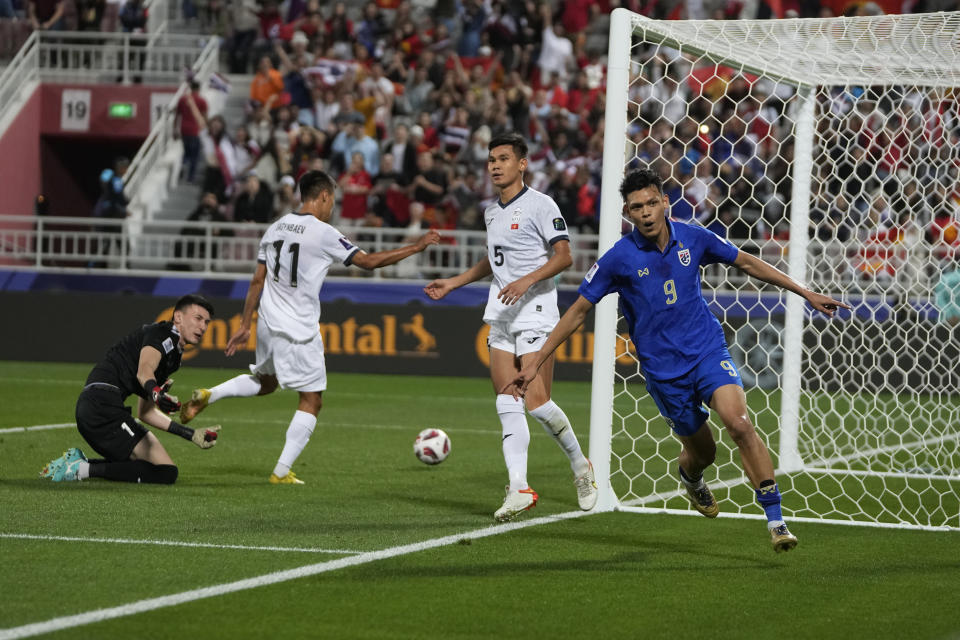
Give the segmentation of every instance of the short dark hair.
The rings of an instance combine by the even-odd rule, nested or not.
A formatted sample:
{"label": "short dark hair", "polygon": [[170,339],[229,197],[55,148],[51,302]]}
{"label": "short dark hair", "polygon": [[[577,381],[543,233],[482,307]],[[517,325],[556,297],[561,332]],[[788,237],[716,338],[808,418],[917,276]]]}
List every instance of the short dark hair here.
{"label": "short dark hair", "polygon": [[207,299],[197,294],[186,294],[178,299],[174,307],[174,312],[182,310],[190,306],[195,305],[199,306],[207,310],[211,317],[214,315],[214,307]]}
{"label": "short dark hair", "polygon": [[315,199],[324,191],[334,194],[336,186],[336,183],[332,177],[323,171],[316,170],[312,170],[305,173],[301,178],[299,184],[299,188],[301,196],[301,201],[304,202]]}
{"label": "short dark hair", "polygon": [[625,201],[629,193],[644,189],[648,187],[655,187],[660,194],[663,195],[662,180],[659,174],[650,168],[645,168],[632,171],[626,175],[621,184],[620,188],[620,192]]}
{"label": "short dark hair", "polygon": [[492,138],[488,145],[488,150],[492,151],[496,147],[507,145],[511,146],[517,158],[522,159],[526,158],[528,154],[528,146],[526,141],[521,135],[511,132],[509,133],[502,133],[497,135]]}

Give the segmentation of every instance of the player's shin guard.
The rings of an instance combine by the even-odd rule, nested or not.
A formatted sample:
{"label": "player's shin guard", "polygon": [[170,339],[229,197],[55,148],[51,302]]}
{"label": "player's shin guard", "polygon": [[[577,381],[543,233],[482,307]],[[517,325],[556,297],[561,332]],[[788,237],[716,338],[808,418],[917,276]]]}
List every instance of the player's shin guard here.
{"label": "player's shin guard", "polygon": [[286,476],[296,460],[307,444],[314,430],[317,420],[315,415],[299,410],[295,413],[286,433],[286,441],[278,462],[273,473],[279,477]]}
{"label": "player's shin guard", "polygon": [[90,460],[89,465],[89,477],[93,478],[97,477],[115,481],[138,483],[169,484],[174,484],[178,476],[178,468],[174,465],[156,465],[143,460],[115,462],[105,462]]}
{"label": "player's shin guard", "polygon": [[208,403],[209,405],[223,398],[236,397],[250,397],[258,395],[261,389],[261,385],[260,381],[256,376],[246,374],[235,377],[211,388]]}
{"label": "player's shin guard", "polygon": [[754,491],[758,502],[764,510],[768,521],[767,525],[770,530],[784,524],[781,509],[781,495],[775,482],[772,479],[761,482],[760,487]]}
{"label": "player's shin guard", "polygon": [[583,454],[580,446],[569,420],[561,408],[553,400],[549,400],[544,404],[529,411],[530,415],[536,419],[553,438],[566,454],[570,461],[571,467],[575,475],[583,474],[589,470],[589,463]]}
{"label": "player's shin guard", "polygon": [[510,481],[509,491],[513,492],[528,488],[527,479],[527,460],[530,437],[525,415],[523,401],[515,398],[511,395],[501,394],[496,397],[496,409],[502,425],[502,450]]}

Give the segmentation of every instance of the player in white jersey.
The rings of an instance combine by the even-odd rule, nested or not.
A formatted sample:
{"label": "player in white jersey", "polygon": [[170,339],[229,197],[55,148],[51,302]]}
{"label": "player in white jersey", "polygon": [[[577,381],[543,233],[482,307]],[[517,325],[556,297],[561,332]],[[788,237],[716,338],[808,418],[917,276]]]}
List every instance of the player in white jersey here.
{"label": "player in white jersey", "polygon": [[261,239],[257,266],[246,297],[240,329],[229,339],[225,352],[230,357],[249,340],[254,312],[258,310],[256,363],[250,367],[252,375],[240,375],[210,389],[197,389],[181,411],[181,422],[188,422],[207,406],[223,398],[267,395],[281,386],[299,391],[299,405],[286,433],[286,442],[269,482],[276,484],[304,484],[290,469],[312,435],[321,405],[322,392],[327,388],[323,344],[319,329],[320,308],[319,293],[330,266],[336,262],[369,270],[393,264],[439,242],[439,234],[431,229],[415,243],[391,250],[368,254],[356,247],[329,223],[334,205],[336,182],[323,171],[309,171],[300,180],[301,211],[288,213],[272,224]]}
{"label": "player in white jersey", "polygon": [[[499,201],[485,211],[488,255],[463,273],[452,278],[433,280],[424,289],[432,299],[441,299],[451,291],[492,274],[493,278],[483,319],[489,326],[490,372],[495,392],[507,385],[536,353],[559,320],[555,276],[572,264],[567,227],[558,207],[550,197],[524,185],[523,176],[527,166],[527,143],[519,134],[501,134],[489,142],[488,173],[499,194]],[[503,505],[493,515],[499,521],[509,520],[535,506],[540,496],[527,484],[527,455],[530,438],[524,408],[540,423],[570,458],[580,509],[590,510],[596,503],[598,493],[591,464],[583,454],[566,414],[550,398],[553,364],[552,356],[539,386],[529,386],[523,399],[504,394],[496,395],[496,407],[502,426],[502,448],[510,482]]]}

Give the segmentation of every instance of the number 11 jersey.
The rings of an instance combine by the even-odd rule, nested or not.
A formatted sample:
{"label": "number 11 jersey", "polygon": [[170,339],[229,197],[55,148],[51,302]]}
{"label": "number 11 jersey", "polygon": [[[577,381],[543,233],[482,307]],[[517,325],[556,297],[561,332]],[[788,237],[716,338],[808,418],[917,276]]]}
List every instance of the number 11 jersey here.
{"label": "number 11 jersey", "polygon": [[258,261],[266,266],[267,275],[259,306],[259,322],[263,322],[271,332],[281,334],[296,342],[307,342],[317,335],[320,312],[319,293],[328,270],[335,261],[348,265],[359,250],[335,228],[310,214],[291,212],[274,222],[263,235],[259,244]]}

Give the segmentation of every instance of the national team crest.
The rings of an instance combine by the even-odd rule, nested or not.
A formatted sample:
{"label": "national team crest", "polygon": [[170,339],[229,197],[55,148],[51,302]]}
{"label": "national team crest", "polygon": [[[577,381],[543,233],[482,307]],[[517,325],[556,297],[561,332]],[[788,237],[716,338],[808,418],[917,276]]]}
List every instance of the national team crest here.
{"label": "national team crest", "polygon": [[691,258],[689,249],[683,249],[678,251],[678,256],[680,263],[684,266],[690,266]]}
{"label": "national team crest", "polygon": [[519,225],[522,211],[518,208],[513,212],[511,222],[510,229],[515,230],[519,229]]}

